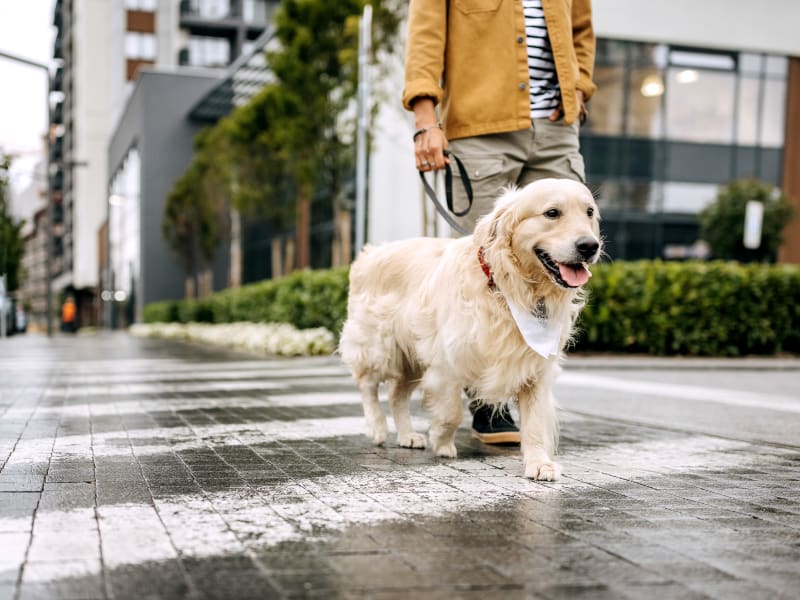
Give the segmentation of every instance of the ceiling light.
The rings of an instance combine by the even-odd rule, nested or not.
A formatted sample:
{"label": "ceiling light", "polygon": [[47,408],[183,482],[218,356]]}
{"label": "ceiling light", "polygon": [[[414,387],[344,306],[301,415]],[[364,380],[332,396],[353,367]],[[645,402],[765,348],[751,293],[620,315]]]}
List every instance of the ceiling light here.
{"label": "ceiling light", "polygon": [[675,78],[678,83],[685,84],[696,82],[699,78],[699,75],[697,71],[692,69],[685,69],[677,73]]}
{"label": "ceiling light", "polygon": [[664,92],[664,85],[660,75],[647,75],[642,82],[640,90],[642,95],[646,97],[654,97],[662,95]]}

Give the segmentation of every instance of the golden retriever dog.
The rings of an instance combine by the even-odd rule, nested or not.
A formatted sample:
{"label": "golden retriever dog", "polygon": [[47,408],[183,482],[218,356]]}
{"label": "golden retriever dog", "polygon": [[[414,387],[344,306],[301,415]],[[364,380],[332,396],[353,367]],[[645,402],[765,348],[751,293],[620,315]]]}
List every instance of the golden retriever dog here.
{"label": "golden retriever dog", "polygon": [[344,363],[349,367],[361,393],[369,434],[376,445],[387,440],[387,419],[379,403],[379,384],[386,383],[400,447],[426,448],[426,435],[413,431],[409,409],[410,393],[420,385],[423,405],[430,413],[429,442],[436,456],[454,458],[457,452],[453,437],[462,420],[462,390],[497,407],[512,400],[518,403],[524,475],[529,478],[552,481],[560,476],[560,466],[553,460],[558,438],[556,408],[552,390],[562,354],[584,300],[581,288],[591,275],[586,265],[596,262],[601,252],[598,209],[590,191],[582,184],[566,179],[546,179],[503,193],[490,213],[478,221],[473,235],[455,239],[419,238],[366,247],[351,267],[347,318],[338,348]]}

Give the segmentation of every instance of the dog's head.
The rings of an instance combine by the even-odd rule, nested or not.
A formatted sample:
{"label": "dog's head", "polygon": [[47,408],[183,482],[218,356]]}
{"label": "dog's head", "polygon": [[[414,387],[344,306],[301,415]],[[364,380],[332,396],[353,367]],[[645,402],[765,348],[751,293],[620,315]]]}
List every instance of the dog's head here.
{"label": "dog's head", "polygon": [[520,278],[535,283],[551,282],[557,288],[564,290],[576,289],[586,283],[591,275],[587,267],[598,260],[601,252],[598,209],[592,194],[585,185],[568,179],[542,179],[519,189],[510,190],[498,199],[492,212],[480,220],[475,231],[475,242],[483,247],[495,273],[495,279],[500,285],[503,278]]}

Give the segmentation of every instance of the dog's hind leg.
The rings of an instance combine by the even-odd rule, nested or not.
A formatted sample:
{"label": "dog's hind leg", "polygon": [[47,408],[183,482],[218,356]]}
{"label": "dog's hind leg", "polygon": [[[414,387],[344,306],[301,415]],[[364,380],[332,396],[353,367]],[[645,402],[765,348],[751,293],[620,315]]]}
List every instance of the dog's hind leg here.
{"label": "dog's hind leg", "polygon": [[367,429],[367,435],[372,438],[374,444],[378,445],[382,445],[386,442],[388,430],[386,416],[380,405],[378,394],[379,380],[372,376],[366,375],[359,378],[358,384],[361,394],[366,421]]}
{"label": "dog's hind leg", "polygon": [[447,384],[426,388],[424,402],[430,412],[430,422],[429,439],[434,453],[438,456],[452,458],[457,457],[457,451],[454,440],[455,433],[462,420],[463,414],[460,386]]}
{"label": "dog's hind leg", "polygon": [[416,433],[413,428],[411,422],[409,405],[411,392],[416,385],[406,381],[394,380],[389,387],[388,396],[397,431],[397,444],[402,447],[411,448],[426,448],[426,436],[421,433]]}
{"label": "dog's hind leg", "polygon": [[535,480],[555,481],[559,479],[561,473],[560,466],[553,460],[558,432],[558,425],[554,399],[549,385],[543,385],[539,383],[536,390],[528,389],[518,395],[518,400],[520,413],[521,445],[524,467],[524,476]]}

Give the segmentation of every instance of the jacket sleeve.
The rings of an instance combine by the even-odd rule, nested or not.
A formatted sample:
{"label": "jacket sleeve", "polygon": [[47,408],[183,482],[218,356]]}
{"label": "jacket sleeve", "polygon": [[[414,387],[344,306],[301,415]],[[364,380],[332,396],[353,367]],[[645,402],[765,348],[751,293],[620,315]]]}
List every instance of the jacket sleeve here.
{"label": "jacket sleeve", "polygon": [[443,97],[442,83],[444,64],[444,56],[447,32],[447,8],[448,0],[411,0],[409,8],[406,47],[405,76],[405,85],[402,96],[402,103],[407,110],[411,110],[411,102],[417,97],[431,97],[437,105]]}
{"label": "jacket sleeve", "polygon": [[593,81],[596,41],[592,23],[592,11],[591,0],[573,0],[572,11],[573,39],[579,70],[579,76],[577,88],[583,92],[585,101],[589,99],[597,89]]}

